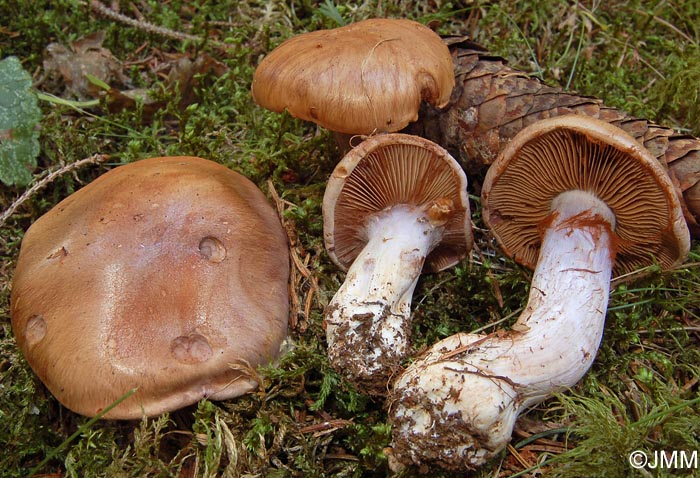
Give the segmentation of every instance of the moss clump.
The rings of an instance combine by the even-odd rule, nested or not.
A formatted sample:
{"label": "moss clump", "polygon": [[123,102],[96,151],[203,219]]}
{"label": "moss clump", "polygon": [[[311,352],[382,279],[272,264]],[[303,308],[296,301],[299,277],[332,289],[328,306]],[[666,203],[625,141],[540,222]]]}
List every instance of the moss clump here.
{"label": "moss clump", "polygon": [[671,462],[672,466],[659,466],[662,462],[658,457],[659,453],[687,453],[688,460],[700,443],[697,431],[700,427],[700,398],[686,399],[671,395],[644,395],[632,406],[613,394],[602,393],[592,396],[568,395],[559,397],[567,419],[572,420],[570,439],[577,444],[574,448],[554,458],[551,475],[559,478],[580,477],[580,476],[622,478],[646,471],[654,476],[694,476],[696,471],[693,466],[684,466],[681,461]]}

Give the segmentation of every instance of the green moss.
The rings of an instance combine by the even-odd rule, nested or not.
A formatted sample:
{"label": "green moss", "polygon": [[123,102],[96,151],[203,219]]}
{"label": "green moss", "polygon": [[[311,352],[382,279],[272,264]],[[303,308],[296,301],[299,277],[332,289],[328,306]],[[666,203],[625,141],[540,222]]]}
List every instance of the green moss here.
{"label": "green moss", "polygon": [[666,57],[666,72],[658,87],[654,88],[652,100],[657,106],[661,114],[667,117],[677,125],[688,124],[687,131],[696,136],[700,135],[700,75],[700,47],[696,44],[692,44],[682,49],[672,50],[672,53]]}
{"label": "green moss", "polygon": [[7,425],[0,428],[0,441],[15,453],[0,453],[0,470],[5,470],[6,476],[19,476],[21,469],[26,473],[28,464],[39,460],[62,442],[60,431],[56,430],[47,419],[52,413],[44,391],[16,348],[7,324],[3,324],[0,341],[0,372],[2,376],[2,387],[0,387],[0,399],[4,405],[0,409],[0,420]]}
{"label": "green moss", "polygon": [[[556,457],[552,476],[564,478],[585,476],[596,477],[628,477],[641,472],[631,465],[631,454],[642,454],[649,459],[650,467],[643,467],[645,471],[657,462],[653,453],[680,451],[690,453],[698,447],[697,431],[700,426],[700,414],[698,408],[699,399],[690,400],[661,395],[645,395],[642,403],[635,404],[642,409],[636,410],[637,418],[631,408],[614,394],[599,394],[591,397],[568,395],[559,397],[567,417],[573,420],[570,438],[578,444],[575,448]],[[665,467],[651,468],[655,476],[694,476],[696,469],[681,466]]]}

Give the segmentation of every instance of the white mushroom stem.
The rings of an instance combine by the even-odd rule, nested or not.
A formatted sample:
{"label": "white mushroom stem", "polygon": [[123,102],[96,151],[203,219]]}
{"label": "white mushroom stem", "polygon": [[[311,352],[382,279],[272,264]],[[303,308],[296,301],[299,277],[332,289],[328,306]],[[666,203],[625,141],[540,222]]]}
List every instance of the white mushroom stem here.
{"label": "white mushroom stem", "polygon": [[395,374],[406,354],[409,347],[411,299],[426,257],[442,238],[445,223],[452,209],[450,200],[439,200],[432,204],[421,207],[406,205],[397,205],[383,211],[368,219],[365,231],[367,243],[348,270],[345,281],[336,293],[326,310],[325,320],[329,359],[332,365],[365,392],[375,394],[386,393],[388,380]]}
{"label": "white mushroom stem", "polygon": [[508,444],[518,414],[524,409],[543,400],[554,392],[573,386],[585,373],[593,361],[602,337],[614,257],[613,239],[614,215],[604,203],[590,194],[580,191],[569,191],[556,197],[552,205],[552,214],[543,222],[544,236],[526,308],[509,332],[496,332],[489,335],[457,334],[434,345],[426,356],[416,362],[396,381],[391,403],[395,458],[404,464],[433,462],[450,469],[461,469],[479,466]]}

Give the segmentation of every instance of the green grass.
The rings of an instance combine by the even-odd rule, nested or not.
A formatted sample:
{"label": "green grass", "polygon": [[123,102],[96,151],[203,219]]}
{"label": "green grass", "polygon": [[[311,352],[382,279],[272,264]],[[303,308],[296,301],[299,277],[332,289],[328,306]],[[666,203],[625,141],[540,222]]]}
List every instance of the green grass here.
{"label": "green grass", "polygon": [[[391,440],[383,404],[357,393],[327,365],[322,310],[344,278],[327,257],[322,242],[321,202],[326,179],[337,159],[330,135],[312,125],[256,107],[249,92],[255,66],[273,47],[292,35],[375,16],[406,16],[430,25],[441,33],[466,33],[520,69],[530,71],[552,84],[604,99],[607,105],[700,135],[700,8],[695,0],[586,2],[478,0],[473,2],[370,1],[335,4],[329,1],[269,2],[160,1],[120,2],[122,13],[177,32],[213,40],[206,42],[164,36],[102,17],[79,0],[23,2],[0,0],[0,57],[16,55],[33,76],[38,91],[73,101],[59,75],[48,75],[43,66],[46,46],[55,41],[66,45],[90,33],[105,31],[104,47],[118,60],[126,84],[114,77],[110,83],[115,89],[147,88],[158,109],[138,101],[133,108],[110,112],[103,96],[100,106],[80,109],[53,101],[42,101],[38,179],[47,171],[98,153],[110,154],[110,161],[61,176],[24,203],[0,230],[0,452],[0,476],[23,477],[76,432],[78,437],[56,452],[34,476],[98,477],[251,476],[278,477],[390,477],[383,449]],[[208,157],[248,176],[270,195],[268,180],[289,206],[283,217],[297,237],[296,251],[307,260],[319,289],[301,280],[294,291],[302,299],[313,293],[310,312],[291,333],[296,346],[277,367],[260,370],[266,384],[260,392],[224,402],[205,402],[156,418],[133,422],[100,421],[82,429],[88,420],[61,407],[31,372],[14,342],[9,319],[10,280],[24,232],[32,222],[65,197],[115,165],[152,156],[184,154]],[[508,451],[472,475],[485,477],[530,476],[692,476],[683,470],[653,470],[635,475],[626,460],[632,450],[700,450],[700,406],[697,401],[700,358],[700,250],[696,243],[687,265],[672,272],[639,274],[613,289],[604,340],[592,369],[571,392],[552,398],[526,414],[512,443],[517,451]],[[453,333],[485,327],[490,331],[513,322],[526,299],[531,273],[515,265],[494,247],[480,219],[477,191],[471,191],[478,253],[451,270],[422,278],[414,296],[416,347],[426,346]],[[218,67],[197,69],[188,100],[166,77],[175,58],[213,60]],[[8,207],[24,190],[0,185],[0,210]],[[519,446],[525,436],[546,429],[560,430]],[[337,427],[315,426],[331,420]],[[401,476],[417,476],[411,469]]]}

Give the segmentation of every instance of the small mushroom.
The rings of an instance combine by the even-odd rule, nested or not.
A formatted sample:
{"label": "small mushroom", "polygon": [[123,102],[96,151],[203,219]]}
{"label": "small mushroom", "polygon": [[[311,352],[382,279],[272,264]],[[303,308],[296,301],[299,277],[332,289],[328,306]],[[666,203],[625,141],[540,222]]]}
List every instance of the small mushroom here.
{"label": "small mushroom", "polygon": [[368,138],[348,153],[336,167],[327,185],[323,203],[324,237],[326,248],[332,260],[347,273],[345,280],[326,309],[325,320],[329,359],[334,368],[357,385],[359,389],[371,394],[386,394],[388,381],[398,370],[408,351],[410,331],[410,311],[412,295],[421,271],[440,271],[455,264],[467,255],[472,243],[470,213],[466,190],[467,180],[458,163],[441,147],[420,137],[394,133]]}
{"label": "small mushroom", "polygon": [[602,337],[612,272],[625,273],[655,261],[667,268],[682,261],[689,250],[689,233],[671,181],[653,156],[625,132],[605,122],[573,114],[541,121],[522,130],[507,146],[487,173],[482,193],[483,217],[505,252],[524,265],[535,269],[527,306],[511,330],[485,335],[461,333],[440,341],[398,379],[390,401],[394,459],[403,464],[435,463],[447,469],[466,469],[481,465],[508,444],[518,413],[557,392],[572,386],[587,372],[595,357]]}
{"label": "small mushroom", "polygon": [[342,150],[347,151],[348,136],[398,131],[417,119],[421,100],[440,108],[447,104],[454,85],[453,62],[447,46],[437,34],[422,24],[404,19],[370,19],[333,29],[310,32],[296,36],[284,42],[263,59],[255,72],[252,84],[253,99],[260,105],[275,112],[288,111],[292,116],[315,123],[339,134],[337,138]]}
{"label": "small mushroom", "polygon": [[112,170],[60,202],[31,226],[24,237],[12,283],[11,316],[15,338],[31,367],[60,402],[77,413],[93,417],[132,388],[139,390],[105,416],[114,419],[134,419],[180,408],[204,398],[224,400],[256,389],[254,367],[274,361],[287,334],[289,258],[286,237],[276,214],[260,190],[247,178],[215,162],[193,157],[166,157],[141,160]]}

